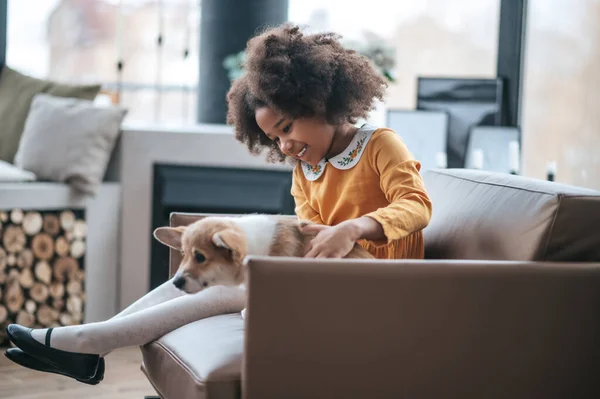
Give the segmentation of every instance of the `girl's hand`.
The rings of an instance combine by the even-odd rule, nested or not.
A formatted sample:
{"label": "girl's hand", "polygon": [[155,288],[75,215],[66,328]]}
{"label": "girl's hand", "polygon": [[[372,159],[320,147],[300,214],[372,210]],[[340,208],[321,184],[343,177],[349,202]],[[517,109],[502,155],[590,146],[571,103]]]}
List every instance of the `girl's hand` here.
{"label": "girl's hand", "polygon": [[360,237],[359,227],[354,224],[347,221],[336,226],[314,225],[305,226],[301,231],[308,232],[317,232],[317,234],[311,241],[308,247],[305,257],[314,258],[342,258],[348,254],[353,248],[356,242]]}

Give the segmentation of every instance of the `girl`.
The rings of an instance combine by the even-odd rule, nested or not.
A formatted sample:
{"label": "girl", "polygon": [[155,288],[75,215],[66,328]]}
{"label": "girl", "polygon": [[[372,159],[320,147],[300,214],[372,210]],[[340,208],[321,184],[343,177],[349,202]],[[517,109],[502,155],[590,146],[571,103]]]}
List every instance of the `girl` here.
{"label": "girl", "polygon": [[312,229],[319,230],[306,257],[345,257],[356,240],[378,259],[423,258],[424,250],[422,230],[430,220],[431,204],[419,173],[420,165],[411,155],[399,136],[393,130],[362,125],[359,129],[354,126],[358,119],[366,117],[376,98],[382,99],[386,84],[367,59],[342,47],[336,35],[330,33],[306,35],[296,26],[287,25],[266,32],[250,40],[247,47],[246,75],[234,82],[228,96],[229,107],[228,121],[234,125],[237,139],[246,144],[251,152],[259,153],[266,147],[271,161],[290,159],[295,163],[292,192],[296,205],[297,217],[320,223]]}
{"label": "girl", "polygon": [[[319,222],[310,228],[319,230],[306,255],[310,257],[342,257],[350,251],[354,242],[358,241],[377,258],[423,258],[423,237],[421,231],[428,223],[431,213],[431,205],[419,173],[420,165],[411,155],[397,134],[388,129],[354,125],[358,119],[367,116],[375,98],[383,98],[385,83],[367,60],[354,52],[345,50],[333,34],[304,35],[298,27],[285,25],[265,32],[248,42],[246,73],[233,84],[228,96],[228,120],[234,125],[236,137],[255,154],[268,147],[270,160],[295,162],[292,193],[295,199],[297,217]],[[62,374],[88,384],[97,384],[104,375],[104,355],[117,348],[146,344],[183,325],[214,315],[241,311],[245,306],[245,294],[237,288],[213,287],[192,295],[186,295],[169,280],[110,320],[82,325],[34,330],[15,324],[8,325],[7,331],[16,348],[7,349],[6,356],[23,366],[41,371]]]}

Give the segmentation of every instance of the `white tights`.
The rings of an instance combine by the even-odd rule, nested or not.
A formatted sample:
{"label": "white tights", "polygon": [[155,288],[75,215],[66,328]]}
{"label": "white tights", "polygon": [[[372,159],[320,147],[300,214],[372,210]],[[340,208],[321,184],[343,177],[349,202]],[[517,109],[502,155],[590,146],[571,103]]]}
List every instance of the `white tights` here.
{"label": "white tights", "polygon": [[[242,289],[235,287],[214,286],[194,294],[185,294],[174,286],[171,279],[144,296],[109,320],[74,326],[57,327],[52,330],[50,345],[57,349],[74,352],[105,355],[115,349],[130,346],[141,346],[153,341],[168,333],[182,326],[201,319],[221,314],[240,312],[246,305],[246,294]],[[41,343],[45,342],[46,329],[38,329],[32,331],[32,336]]]}

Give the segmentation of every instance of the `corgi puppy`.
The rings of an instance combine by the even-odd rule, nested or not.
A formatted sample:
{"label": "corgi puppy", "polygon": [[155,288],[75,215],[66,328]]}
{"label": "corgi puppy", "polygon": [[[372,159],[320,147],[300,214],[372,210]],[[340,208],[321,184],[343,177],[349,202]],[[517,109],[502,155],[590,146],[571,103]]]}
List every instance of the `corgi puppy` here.
{"label": "corgi puppy", "polygon": [[[307,246],[317,233],[303,233],[301,228],[311,223],[291,218],[257,214],[238,217],[210,216],[199,220],[187,226],[175,227],[159,227],[154,232],[154,237],[162,243],[182,253],[183,258],[173,281],[175,286],[187,293],[194,293],[213,285],[241,286],[245,284],[245,272],[243,268],[243,260],[247,255],[267,256],[304,257]],[[374,257],[357,243],[346,257],[370,259]]]}

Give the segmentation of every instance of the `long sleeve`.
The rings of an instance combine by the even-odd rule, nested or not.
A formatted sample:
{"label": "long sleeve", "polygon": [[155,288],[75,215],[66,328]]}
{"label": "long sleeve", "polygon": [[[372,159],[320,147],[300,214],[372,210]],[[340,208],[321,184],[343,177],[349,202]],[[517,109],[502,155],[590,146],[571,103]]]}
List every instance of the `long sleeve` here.
{"label": "long sleeve", "polygon": [[297,176],[298,173],[302,173],[297,166],[294,170],[291,192],[295,202],[295,213],[299,219],[311,221],[320,224],[325,224],[321,218],[320,214],[310,205],[301,187],[298,182],[299,178]]}
{"label": "long sleeve", "polygon": [[432,204],[427,194],[421,177],[419,173],[420,163],[413,158],[405,144],[397,134],[391,130],[384,132],[373,138],[368,153],[369,161],[380,177],[380,187],[390,204],[366,215],[378,221],[382,226],[388,242],[403,238],[426,227],[430,221],[432,210]]}

